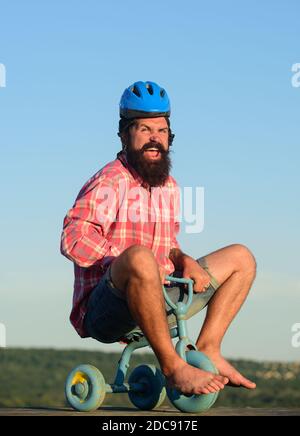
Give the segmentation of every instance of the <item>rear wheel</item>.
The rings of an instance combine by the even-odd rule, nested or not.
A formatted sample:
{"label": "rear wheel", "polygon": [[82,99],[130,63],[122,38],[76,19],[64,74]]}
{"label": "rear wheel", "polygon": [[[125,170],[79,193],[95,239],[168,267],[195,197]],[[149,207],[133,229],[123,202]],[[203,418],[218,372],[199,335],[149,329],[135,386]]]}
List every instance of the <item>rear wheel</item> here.
{"label": "rear wheel", "polygon": [[74,368],[68,375],[65,386],[65,392],[66,398],[71,407],[72,407],[76,410],[85,412],[97,410],[103,402],[106,394],[106,387],[104,378],[100,371],[94,366],[86,364],[82,364]]}
{"label": "rear wheel", "polygon": [[160,370],[153,365],[140,365],[134,369],[130,376],[128,381],[130,386],[131,383],[140,383],[144,384],[145,388],[142,392],[129,391],[129,398],[132,403],[138,408],[142,410],[151,410],[155,408],[160,406],[163,402],[166,396],[165,381],[164,377]]}

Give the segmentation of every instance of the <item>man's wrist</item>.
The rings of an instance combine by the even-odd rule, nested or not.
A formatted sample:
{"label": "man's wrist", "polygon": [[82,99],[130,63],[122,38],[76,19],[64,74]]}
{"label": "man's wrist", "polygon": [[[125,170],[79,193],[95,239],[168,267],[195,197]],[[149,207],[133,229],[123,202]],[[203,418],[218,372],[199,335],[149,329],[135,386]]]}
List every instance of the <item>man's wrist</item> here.
{"label": "man's wrist", "polygon": [[181,251],[180,249],[176,248],[172,248],[170,251],[169,257],[172,262],[177,270],[183,270],[185,265],[185,262],[192,258],[186,254]]}

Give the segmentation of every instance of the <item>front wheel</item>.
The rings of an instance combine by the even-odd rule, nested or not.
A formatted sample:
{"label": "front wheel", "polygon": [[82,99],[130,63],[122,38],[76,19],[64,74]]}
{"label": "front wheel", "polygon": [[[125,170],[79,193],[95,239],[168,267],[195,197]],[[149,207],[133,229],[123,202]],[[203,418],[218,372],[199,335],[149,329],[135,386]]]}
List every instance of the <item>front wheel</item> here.
{"label": "front wheel", "polygon": [[[188,396],[181,393],[173,388],[167,387],[167,394],[170,401],[177,409],[183,412],[194,413],[203,412],[207,410],[212,407],[218,397],[219,392],[209,394],[193,395]],[[211,372],[218,375],[218,371],[210,360],[204,353],[197,351],[192,350],[187,352],[186,355],[187,363],[202,370]]]}

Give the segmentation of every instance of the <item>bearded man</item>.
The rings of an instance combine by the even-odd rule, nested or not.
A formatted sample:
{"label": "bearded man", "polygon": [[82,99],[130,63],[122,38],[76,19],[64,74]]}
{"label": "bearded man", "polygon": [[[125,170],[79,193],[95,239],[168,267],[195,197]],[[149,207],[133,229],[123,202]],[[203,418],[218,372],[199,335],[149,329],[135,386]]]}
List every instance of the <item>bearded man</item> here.
{"label": "bearded man", "polygon": [[[233,244],[195,259],[182,251],[177,240],[179,228],[178,202],[174,193],[179,190],[175,180],[170,174],[171,165],[170,150],[174,137],[170,127],[170,102],[166,91],[155,82],[137,82],[125,89],[120,102],[119,134],[122,144],[122,149],[114,160],[103,167],[83,186],[73,206],[65,217],[61,242],[61,253],[74,262],[75,280],[71,322],[81,337],[92,337],[103,343],[113,343],[130,336],[130,332],[140,329],[148,340],[159,361],[163,373],[169,384],[185,394],[207,394],[216,392],[228,385],[254,389],[256,385],[238,372],[221,354],[221,343],[227,329],[245,300],[255,277],[256,265],[254,257],[248,248],[240,244]],[[176,353],[170,337],[170,328],[174,323],[174,318],[163,296],[162,285],[166,287],[171,299],[176,303],[183,291],[182,287],[174,286],[166,281],[166,275],[174,275],[194,280],[193,299],[188,316],[193,316],[207,305],[207,313],[196,343],[197,348],[208,356],[219,371],[218,375],[191,366]],[[153,203],[154,190],[157,198]]]}

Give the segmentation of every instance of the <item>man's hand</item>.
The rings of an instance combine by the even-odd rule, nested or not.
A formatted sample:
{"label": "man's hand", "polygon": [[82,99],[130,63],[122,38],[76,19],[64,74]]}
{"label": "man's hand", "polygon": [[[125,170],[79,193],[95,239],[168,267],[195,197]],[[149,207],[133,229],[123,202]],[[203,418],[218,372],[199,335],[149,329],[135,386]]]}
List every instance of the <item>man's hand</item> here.
{"label": "man's hand", "polygon": [[210,283],[210,277],[208,273],[200,266],[198,262],[191,257],[184,254],[182,261],[182,268],[183,266],[182,275],[183,278],[192,279],[194,282],[194,286],[193,288],[194,292],[199,293],[205,292]]}
{"label": "man's hand", "polygon": [[166,284],[170,284],[170,281],[168,281],[165,279],[166,273],[165,268],[161,267],[163,266],[158,265],[159,271],[160,276],[162,285]]}

